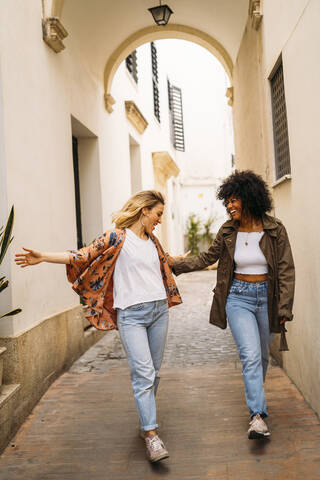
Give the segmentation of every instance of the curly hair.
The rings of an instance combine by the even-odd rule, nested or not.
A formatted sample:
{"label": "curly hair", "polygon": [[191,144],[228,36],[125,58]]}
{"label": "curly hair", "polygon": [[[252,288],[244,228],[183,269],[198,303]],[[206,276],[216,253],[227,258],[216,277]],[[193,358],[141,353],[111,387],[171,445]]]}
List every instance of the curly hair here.
{"label": "curly hair", "polygon": [[222,200],[225,207],[227,206],[229,197],[233,195],[241,199],[244,213],[249,214],[255,218],[261,218],[263,214],[270,211],[272,209],[273,205],[272,199],[266,183],[261,177],[250,170],[239,171],[237,170],[225,179],[218,189],[217,194],[217,199]]}

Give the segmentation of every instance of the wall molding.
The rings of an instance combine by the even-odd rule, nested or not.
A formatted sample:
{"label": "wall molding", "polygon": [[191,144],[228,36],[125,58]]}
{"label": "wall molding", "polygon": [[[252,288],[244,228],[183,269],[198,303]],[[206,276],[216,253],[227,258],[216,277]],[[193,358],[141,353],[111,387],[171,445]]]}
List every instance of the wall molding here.
{"label": "wall molding", "polygon": [[144,133],[144,132],[148,125],[147,121],[137,106],[133,101],[125,101],[125,105],[126,115],[128,119],[134,127],[140,134]]}
{"label": "wall molding", "polygon": [[166,150],[161,152],[156,152],[152,153],[152,159],[156,182],[164,186],[167,180],[173,176],[176,177],[180,172],[179,168],[174,160]]}
{"label": "wall molding", "polygon": [[232,85],[231,87],[227,88],[226,92],[226,96],[229,100],[228,99],[228,104],[229,106],[233,106],[234,96],[234,89]]}
{"label": "wall molding", "polygon": [[262,12],[261,1],[259,0],[250,0],[249,7],[249,15],[251,18],[251,24],[254,29],[257,30],[259,29],[263,16]]}
{"label": "wall molding", "polygon": [[65,49],[65,45],[63,43],[63,39],[67,37],[68,33],[66,29],[63,26],[58,17],[49,17],[44,19],[42,23],[43,29],[43,39],[46,44],[56,53],[58,53]]}
{"label": "wall molding", "polygon": [[43,18],[42,22],[43,38],[44,42],[56,53],[58,53],[65,49],[63,41],[68,35],[67,31],[62,24],[61,21],[62,12],[64,4],[64,0],[42,0],[42,14]]}

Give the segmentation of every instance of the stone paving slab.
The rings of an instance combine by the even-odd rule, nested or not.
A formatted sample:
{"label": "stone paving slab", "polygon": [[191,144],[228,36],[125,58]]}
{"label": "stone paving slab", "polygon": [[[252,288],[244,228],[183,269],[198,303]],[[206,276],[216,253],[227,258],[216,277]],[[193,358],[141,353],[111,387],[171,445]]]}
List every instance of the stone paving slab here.
{"label": "stone paving slab", "polygon": [[152,465],[145,459],[144,444],[138,436],[138,422],[127,369],[122,367],[111,367],[108,372],[100,374],[87,373],[79,374],[66,373],[56,381],[40,402],[4,453],[0,462],[0,480],[40,480],[53,479],[72,480],[101,479],[119,480],[142,479],[151,480],[163,477],[172,480],[191,480],[195,479],[236,480],[285,480],[318,480],[320,476],[320,424],[316,416],[306,405],[302,397],[279,367],[271,367],[267,384],[267,394],[270,416],[269,423],[272,433],[270,441],[247,440],[248,415],[244,400],[241,372],[233,364],[212,366],[163,369],[158,398],[159,419],[161,434],[169,450],[170,458],[157,465]]}
{"label": "stone paving slab", "polygon": [[151,465],[145,458],[144,443],[138,436],[138,420],[130,384],[127,362],[116,332],[108,334],[86,353],[63,375],[49,389],[2,455],[0,462],[0,480],[152,480],[162,478],[173,480],[320,480],[320,421],[281,369],[273,364],[268,372],[266,391],[270,416],[268,421],[272,434],[271,439],[264,441],[248,440],[246,434],[249,419],[245,403],[240,364],[230,331],[219,330],[208,323],[208,318],[216,272],[210,271],[182,275],[178,280],[184,303],[170,310],[170,322],[168,339],[158,396],[158,412],[161,435],[169,450],[170,458],[159,464]]}

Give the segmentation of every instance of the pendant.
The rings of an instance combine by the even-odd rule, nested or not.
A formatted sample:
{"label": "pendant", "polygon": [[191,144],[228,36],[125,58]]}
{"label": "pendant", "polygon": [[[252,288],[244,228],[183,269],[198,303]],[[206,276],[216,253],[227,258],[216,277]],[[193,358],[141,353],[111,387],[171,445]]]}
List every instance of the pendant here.
{"label": "pendant", "polygon": [[248,242],[246,240],[245,245],[248,246]]}

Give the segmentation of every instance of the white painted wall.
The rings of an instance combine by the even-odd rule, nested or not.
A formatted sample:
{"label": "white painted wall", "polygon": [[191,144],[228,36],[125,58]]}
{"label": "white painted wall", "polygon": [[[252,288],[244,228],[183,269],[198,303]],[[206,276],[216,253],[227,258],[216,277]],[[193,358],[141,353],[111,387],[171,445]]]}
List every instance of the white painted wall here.
{"label": "white painted wall", "polygon": [[211,231],[216,232],[226,218],[224,206],[215,198],[217,187],[221,182],[231,171],[231,154],[234,153],[231,108],[227,104],[226,91],[229,86],[229,81],[224,69],[220,63],[213,55],[203,48],[195,44],[181,40],[162,40],[157,42],[162,61],[167,71],[171,83],[182,89],[185,139],[185,152],[177,155],[181,172],[179,177],[182,187],[181,192],[182,220],[184,232],[189,214],[194,213],[205,223],[211,215],[216,219]]}
{"label": "white painted wall", "polygon": [[[128,71],[123,61],[115,75],[111,92],[116,101],[115,108],[110,122],[108,121],[108,133],[110,153],[110,158],[115,158],[119,177],[115,171],[111,171],[112,165],[106,166],[108,170],[108,175],[112,175],[114,179],[113,184],[123,186],[123,200],[117,205],[108,205],[106,211],[106,218],[110,218],[111,213],[118,208],[125,202],[131,193],[132,185],[141,185],[142,189],[154,188],[155,184],[152,160],[152,152],[166,151],[179,164],[176,153],[171,144],[170,139],[168,102],[167,87],[167,75],[161,55],[158,51],[158,62],[160,105],[160,123],[154,115],[152,80],[151,57],[151,47],[149,43],[137,48],[138,83],[136,84]],[[133,100],[149,124],[142,135],[137,132],[127,118],[125,112],[125,100]],[[175,224],[175,235],[168,232],[170,240],[168,247],[172,254],[180,252],[182,247],[182,231],[177,229]],[[167,218],[172,219],[170,195],[170,187],[168,187],[168,196],[166,200]],[[132,163],[140,163],[142,173],[132,170]],[[174,228],[170,219],[169,230]],[[128,195],[128,181],[131,186]]]}
{"label": "white painted wall", "polygon": [[[70,246],[74,246],[75,232],[73,181],[72,174],[71,143],[70,102],[67,91],[63,87],[65,80],[63,68],[66,57],[56,55],[42,42],[41,15],[41,2],[2,2],[0,6],[0,35],[4,132],[6,157],[8,205],[14,204],[16,212],[13,243],[10,251],[9,258],[24,245],[46,250],[63,250]],[[11,261],[12,305],[23,307],[23,312],[15,317],[3,320],[0,325],[0,335],[11,335],[27,329],[50,315],[66,309],[78,302],[66,284],[64,268],[60,266],[41,265],[37,268],[20,270]],[[14,18],[14,27],[6,28],[13,23]]]}
{"label": "white painted wall", "polygon": [[[20,315],[3,320],[0,325],[0,336],[17,335],[51,316],[77,305],[80,300],[67,283],[64,266],[44,264],[33,268],[20,269],[13,263],[13,255],[24,246],[46,251],[63,251],[77,247],[74,184],[72,153],[72,133],[78,137],[83,229],[84,242],[88,243],[100,233],[111,227],[111,214],[123,205],[132,192],[131,161],[133,156],[132,143],[139,149],[141,168],[141,189],[154,188],[152,152],[167,151],[179,166],[193,162],[194,154],[185,162],[183,155],[177,155],[170,142],[167,82],[167,56],[158,48],[161,120],[160,124],[154,116],[152,85],[150,43],[138,49],[139,82],[136,86],[131,79],[123,62],[114,78],[111,92],[116,101],[112,116],[106,112],[103,101],[104,90],[102,78],[90,67],[91,61],[79,41],[79,20],[75,11],[65,8],[63,22],[69,32],[65,50],[57,55],[42,40],[42,19],[41,2],[14,1],[0,4],[0,65],[3,105],[0,113],[3,123],[0,132],[4,139],[5,165],[2,159],[1,170],[6,176],[6,186],[2,191],[1,215],[5,217],[11,204],[15,204],[16,214],[14,241],[7,260],[8,272],[12,288],[6,303],[24,309]],[[182,192],[179,179],[170,179],[168,183],[167,208],[169,248],[173,255],[183,251],[183,213],[179,207]],[[141,136],[126,118],[124,100],[134,100],[149,123]],[[186,115],[186,141],[190,147],[194,133]],[[14,18],[14,28],[8,28],[12,23]]]}
{"label": "white painted wall", "polygon": [[[294,308],[294,320],[288,327],[288,340],[290,351],[283,355],[285,369],[318,413],[320,409],[320,326],[319,320],[320,310],[320,255],[317,240],[320,234],[318,218],[317,193],[319,187],[320,169],[319,165],[320,151],[319,122],[320,98],[317,88],[320,82],[320,68],[318,48],[320,41],[319,23],[320,19],[320,4],[318,0],[295,0],[289,3],[283,0],[264,1],[263,35],[265,88],[270,109],[268,113],[270,136],[272,140],[271,105],[268,77],[278,57],[282,53],[287,111],[292,180],[274,187],[273,194],[275,201],[275,214],[284,222],[289,234],[296,266],[296,290]],[[273,144],[269,148],[272,153],[269,164],[271,183],[275,180]]]}
{"label": "white painted wall", "polygon": [[[6,188],[2,190],[1,220],[6,216],[11,204],[15,204],[16,216],[13,244],[7,259],[8,265],[7,277],[11,280],[12,290],[7,299],[1,296],[1,311],[11,304],[24,310],[18,316],[2,320],[0,327],[0,336],[17,335],[53,315],[79,304],[79,299],[67,283],[64,266],[46,264],[22,270],[13,263],[13,255],[24,246],[46,251],[62,251],[76,247],[76,230],[73,165],[72,156],[72,132],[79,138],[80,187],[81,191],[84,241],[88,243],[100,233],[111,226],[111,213],[122,206],[131,194],[130,161],[130,136],[140,145],[142,188],[154,188],[152,152],[167,150],[174,156],[167,135],[168,127],[158,124],[154,117],[152,101],[150,44],[143,46],[139,55],[140,80],[138,89],[133,85],[123,64],[114,81],[113,94],[117,101],[114,113],[110,116],[104,108],[102,79],[93,75],[73,35],[68,40],[68,48],[57,55],[42,41],[41,16],[41,2],[24,3],[16,1],[0,5],[1,82],[3,102],[1,113],[5,155],[2,159],[1,172],[6,174]],[[142,138],[126,119],[124,103],[127,99],[135,101],[148,120],[149,126]],[[161,90],[161,103],[165,106],[166,92]],[[15,28],[7,28],[14,17]]]}

